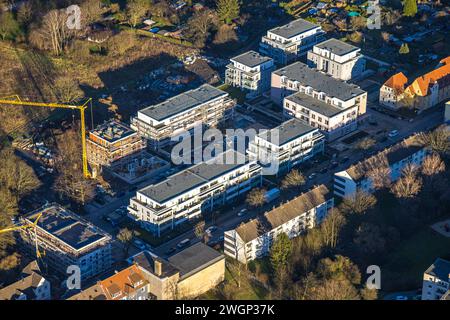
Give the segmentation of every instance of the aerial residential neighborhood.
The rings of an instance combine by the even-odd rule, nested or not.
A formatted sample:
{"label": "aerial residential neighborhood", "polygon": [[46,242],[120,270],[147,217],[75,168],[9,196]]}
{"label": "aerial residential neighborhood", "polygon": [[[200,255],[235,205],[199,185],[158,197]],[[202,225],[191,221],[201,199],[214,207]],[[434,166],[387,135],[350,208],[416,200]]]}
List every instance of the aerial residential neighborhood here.
{"label": "aerial residential neighborhood", "polygon": [[[0,0],[0,188],[0,300],[64,300],[73,304],[83,300],[145,300],[157,311],[159,300],[190,301],[191,305],[174,305],[173,314],[186,316],[213,301],[241,301],[247,308],[238,314],[256,315],[250,300],[277,305],[275,301],[342,300],[440,300],[450,300],[450,41],[450,3],[436,0],[398,0],[370,1],[348,0],[77,0]],[[276,309],[274,317],[287,310]]]}

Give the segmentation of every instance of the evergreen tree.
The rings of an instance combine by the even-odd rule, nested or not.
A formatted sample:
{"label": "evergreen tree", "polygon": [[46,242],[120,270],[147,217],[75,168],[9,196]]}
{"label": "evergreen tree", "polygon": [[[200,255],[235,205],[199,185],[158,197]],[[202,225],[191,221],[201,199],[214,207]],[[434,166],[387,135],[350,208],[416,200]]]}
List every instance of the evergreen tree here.
{"label": "evergreen tree", "polygon": [[240,5],[239,0],[218,0],[217,3],[217,13],[221,21],[223,21],[227,24],[231,24],[232,20],[233,20],[239,17],[240,7]]}
{"label": "evergreen tree", "polygon": [[403,15],[409,17],[413,17],[417,14],[418,8],[417,10],[417,5],[416,0],[405,0],[403,3]]}
{"label": "evergreen tree", "polygon": [[403,43],[400,48],[399,51],[400,54],[407,54],[411,51],[409,51],[409,47],[407,43]]}
{"label": "evergreen tree", "polygon": [[273,270],[276,272],[287,265],[289,257],[292,251],[292,244],[289,238],[286,233],[281,233],[275,240],[271,248],[270,253],[270,260]]}

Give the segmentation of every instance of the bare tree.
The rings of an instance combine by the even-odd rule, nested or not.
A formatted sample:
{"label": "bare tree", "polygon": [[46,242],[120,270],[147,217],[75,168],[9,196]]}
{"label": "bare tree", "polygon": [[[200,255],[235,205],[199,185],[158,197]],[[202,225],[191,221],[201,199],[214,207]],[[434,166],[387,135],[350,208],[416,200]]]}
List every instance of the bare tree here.
{"label": "bare tree", "polygon": [[95,22],[96,22],[101,19],[102,16],[105,11],[101,0],[85,0],[80,6],[81,11],[82,13],[81,17],[83,26],[86,27]]}
{"label": "bare tree", "polygon": [[129,0],[127,4],[127,6],[126,11],[129,24],[134,28],[140,23],[142,18],[144,17],[147,12],[148,8],[148,3],[144,0]]}
{"label": "bare tree", "polygon": [[130,248],[131,247],[131,243],[134,235],[133,231],[132,231],[127,228],[124,228],[120,230],[117,236],[117,239],[123,244],[124,248],[124,255],[127,256]]}
{"label": "bare tree", "polygon": [[373,188],[377,190],[389,187],[391,183],[391,171],[386,155],[383,153],[379,153],[379,154],[366,160],[365,167],[366,177],[370,179]]}
{"label": "bare tree", "polygon": [[445,171],[445,163],[443,162],[438,154],[434,154],[427,156],[424,160],[422,166],[422,172],[425,176],[429,176],[430,177],[438,174]]}
{"label": "bare tree", "polygon": [[443,155],[447,154],[450,150],[450,131],[445,125],[427,133],[423,133],[419,134],[419,140],[424,146],[429,147],[433,151]]}
{"label": "bare tree", "polygon": [[402,176],[392,187],[391,190],[395,197],[402,199],[411,199],[415,197],[420,191],[422,186],[422,179],[417,176],[417,167],[413,165],[409,164],[403,169]]}
{"label": "bare tree", "polygon": [[358,149],[366,151],[367,150],[371,148],[376,144],[376,140],[375,140],[372,138],[368,137],[361,140],[356,146]]}
{"label": "bare tree", "polygon": [[203,234],[204,236],[205,226],[205,221],[203,220],[197,223],[194,228],[194,233],[197,238],[202,238]]}
{"label": "bare tree", "polygon": [[340,207],[343,212],[353,214],[353,213],[358,214],[364,214],[376,204],[377,201],[374,195],[368,193],[361,190],[357,190],[354,194],[348,197],[345,197]]}
{"label": "bare tree", "polygon": [[203,47],[206,41],[209,36],[212,29],[217,23],[217,15],[213,11],[209,10],[205,10],[196,13],[189,19],[188,24],[189,27],[187,36],[199,47]]}
{"label": "bare tree", "polygon": [[282,181],[281,186],[282,189],[287,189],[289,188],[298,187],[305,184],[306,180],[302,173],[295,169],[294,169],[287,174]]}
{"label": "bare tree", "polygon": [[265,202],[265,196],[266,190],[261,188],[255,188],[251,190],[247,196],[246,201],[249,205],[253,207],[257,207],[262,206]]}
{"label": "bare tree", "polygon": [[54,92],[56,96],[61,103],[70,103],[75,102],[79,100],[83,97],[83,93],[79,86],[77,81],[73,79],[73,77],[67,74],[59,76],[56,80],[54,84]]}
{"label": "bare tree", "polygon": [[341,214],[339,210],[334,207],[321,224],[320,227],[321,233],[323,238],[324,244],[332,248],[336,247],[339,237],[340,232],[345,223],[345,217]]}

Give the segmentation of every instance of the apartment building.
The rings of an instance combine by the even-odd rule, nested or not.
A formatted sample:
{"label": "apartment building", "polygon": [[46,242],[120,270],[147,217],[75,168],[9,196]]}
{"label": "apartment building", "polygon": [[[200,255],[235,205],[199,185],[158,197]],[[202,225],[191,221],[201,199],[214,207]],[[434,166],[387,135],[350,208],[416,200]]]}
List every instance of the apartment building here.
{"label": "apartment building", "polygon": [[274,62],[272,58],[260,55],[260,54],[254,51],[249,51],[230,59],[231,63],[226,67],[225,76],[225,83],[235,87],[241,88],[243,91],[247,92],[249,97],[255,97],[270,89],[271,73],[274,69]]}
{"label": "apartment building", "polygon": [[261,166],[270,163],[278,162],[279,174],[290,171],[292,168],[316,155],[324,152],[324,135],[320,133],[318,128],[312,127],[295,118],[286,121],[279,126],[272,129],[264,133],[257,135],[254,140],[250,142],[247,152],[251,160],[257,160]]}
{"label": "apartment building", "polygon": [[206,292],[215,287],[225,279],[225,256],[217,251],[200,242],[199,242],[166,259],[157,256],[147,251],[144,251],[132,257],[130,262],[139,267],[142,271],[144,276],[149,283],[150,293],[154,299],[161,300],[181,299],[194,298]]}
{"label": "apartment building", "polygon": [[334,78],[346,81],[359,77],[365,71],[365,60],[360,52],[361,49],[345,42],[333,38],[312,46],[312,50],[308,51],[307,56],[307,64],[311,67],[330,75]]}
{"label": "apartment building", "polygon": [[351,166],[347,170],[334,173],[334,195],[341,197],[347,197],[353,195],[358,190],[370,193],[374,190],[370,176],[370,172],[376,167],[384,166],[389,167],[390,177],[390,181],[395,181],[401,177],[402,171],[408,163],[414,164],[420,166],[427,154],[427,150],[420,142],[417,135],[413,135],[367,159]]}
{"label": "apartment building", "polygon": [[171,138],[176,136],[184,131],[188,131],[199,125],[210,127],[215,127],[220,123],[233,117],[235,101],[231,99],[227,93],[208,84],[205,84],[196,89],[185,92],[158,104],[143,109],[137,112],[137,116],[131,119],[131,127],[141,135],[149,140],[149,146],[153,149],[157,150],[171,144]]}
{"label": "apartment building", "polygon": [[423,280],[422,295],[422,300],[437,300],[448,299],[448,293],[450,289],[450,261],[445,260],[438,257],[433,264],[424,272]]}
{"label": "apartment building", "polygon": [[423,75],[418,77],[408,85],[408,79],[403,73],[398,73],[387,80],[380,89],[379,103],[389,108],[396,110],[402,107],[414,108],[421,112],[449,99],[450,97],[450,57],[441,60],[437,67],[433,70]]}
{"label": "apartment building", "polygon": [[117,271],[111,276],[99,281],[92,286],[70,297],[68,300],[149,300],[151,297],[149,291],[149,283],[145,278],[142,271],[136,265],[132,265],[120,271]]}
{"label": "apartment building", "polygon": [[244,155],[233,150],[229,150],[212,159],[195,165],[169,177],[165,180],[157,184],[149,186],[137,191],[136,196],[130,199],[130,204],[128,208],[130,217],[140,223],[142,227],[159,236],[162,231],[172,229],[176,226],[190,219],[196,219],[204,212],[211,211],[244,195],[253,187],[261,185],[261,168],[256,161],[251,161]]}
{"label": "apartment building", "polygon": [[334,205],[334,200],[331,193],[324,185],[320,185],[288,202],[284,203],[270,211],[266,213],[261,217],[242,224],[236,228],[225,232],[224,237],[224,253],[229,256],[243,263],[247,263],[253,260],[267,255],[273,242],[279,234],[283,233],[287,234],[290,239],[296,237],[306,230],[312,228],[321,223],[331,209]]}
{"label": "apartment building", "polygon": [[126,162],[129,156],[139,153],[146,148],[146,140],[142,138],[128,126],[115,120],[111,120],[102,124],[94,130],[90,131],[86,140],[86,144],[87,158],[89,163],[94,170],[99,171],[104,166]]}
{"label": "apartment building", "polygon": [[259,52],[264,55],[273,58],[277,64],[285,65],[294,61],[299,57],[305,55],[312,46],[324,39],[323,37],[324,33],[320,26],[303,19],[297,19],[285,25],[268,30],[266,36],[263,36],[259,46]]}
{"label": "apartment building", "polygon": [[37,223],[36,232],[33,228],[23,229],[20,231],[22,240],[26,248],[31,255],[35,256],[36,233],[37,238],[37,242],[40,252],[45,252],[44,260],[47,265],[58,273],[63,275],[67,275],[67,267],[72,266],[78,266],[80,269],[81,281],[97,275],[109,269],[112,263],[111,252],[111,238],[108,234],[91,224],[72,212],[57,204],[52,204],[36,210],[26,215],[22,218],[26,224],[33,223],[40,214],[41,216]]}
{"label": "apartment building", "polygon": [[44,278],[37,262],[38,261],[32,261],[23,269],[18,281],[5,286],[0,289],[0,300],[51,300],[51,285],[49,281]]}

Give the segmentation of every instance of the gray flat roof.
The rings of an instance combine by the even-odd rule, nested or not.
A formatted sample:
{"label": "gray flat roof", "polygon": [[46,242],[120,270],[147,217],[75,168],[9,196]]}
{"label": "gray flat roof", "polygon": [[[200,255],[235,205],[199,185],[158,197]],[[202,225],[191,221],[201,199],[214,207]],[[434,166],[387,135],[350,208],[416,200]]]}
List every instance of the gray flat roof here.
{"label": "gray flat roof", "polygon": [[158,121],[161,121],[179,113],[201,105],[213,99],[223,96],[227,96],[228,93],[212,86],[208,84],[204,84],[198,88],[184,92],[158,104],[140,110],[139,112]]}
{"label": "gray flat roof", "polygon": [[264,56],[252,50],[244,53],[240,55],[234,57],[229,60],[231,60],[235,61],[249,67],[255,67],[259,65],[268,61],[272,60],[272,58]]}
{"label": "gray flat roof", "polygon": [[305,107],[323,115],[327,117],[332,117],[340,113],[345,111],[345,109],[340,109],[332,105],[326,103],[322,101],[300,92],[291,95],[285,98],[285,99],[301,105]]}
{"label": "gray flat roof", "polygon": [[115,120],[111,120],[100,125],[95,128],[95,130],[90,131],[90,133],[107,141],[112,143],[123,138],[133,135],[137,133],[129,127],[123,123],[119,122]]}
{"label": "gray flat roof", "polygon": [[176,268],[180,271],[180,276],[185,277],[204,269],[212,264],[224,259],[224,256],[219,252],[200,242],[197,243],[168,258],[168,261]]}
{"label": "gray flat roof", "polygon": [[307,31],[314,29],[320,26],[303,19],[299,18],[285,25],[268,30],[270,31],[270,32],[282,37],[286,38],[290,38],[300,34]]}
{"label": "gray flat roof", "polygon": [[433,264],[424,272],[427,274],[432,275],[438,278],[443,280],[448,281],[448,280],[450,276],[450,261],[445,260],[440,258],[437,258]]}
{"label": "gray flat roof", "polygon": [[51,206],[39,209],[26,216],[26,219],[33,222],[41,212],[42,215],[37,224],[39,228],[51,234],[67,245],[77,250],[79,250],[101,239],[110,239],[106,234],[101,232],[96,228],[90,225],[72,212],[58,205],[53,205]]}
{"label": "gray flat roof", "polygon": [[335,54],[342,56],[354,51],[359,50],[359,48],[357,47],[337,39],[332,38],[330,39],[322,42],[316,45],[317,48],[328,50]]}
{"label": "gray flat roof", "polygon": [[284,76],[293,81],[298,81],[304,86],[309,86],[313,88],[317,91],[326,93],[328,96],[335,97],[341,100],[345,101],[365,93],[359,86],[347,83],[341,80],[336,79],[319,71],[315,70],[300,62],[297,62],[277,70],[273,73],[280,76]]}
{"label": "gray flat roof", "polygon": [[[168,177],[167,179],[157,184],[146,187],[138,191],[142,194],[161,204],[175,197],[199,186],[207,183],[211,180],[246,164],[248,161],[247,157],[233,150],[229,150],[208,161],[197,164],[187,169]],[[236,156],[239,156],[241,161],[226,161],[226,159],[236,159]],[[215,160],[222,159],[225,157],[224,163],[215,163]],[[227,164],[226,162],[232,162],[231,164]]]}
{"label": "gray flat roof", "polygon": [[[304,123],[298,119],[294,118],[286,121],[279,126],[268,131],[266,135],[260,134],[259,136],[276,145],[279,146],[306,134],[313,131],[318,131],[318,129]],[[273,135],[274,130],[278,130],[278,137],[279,141],[272,141]]]}

